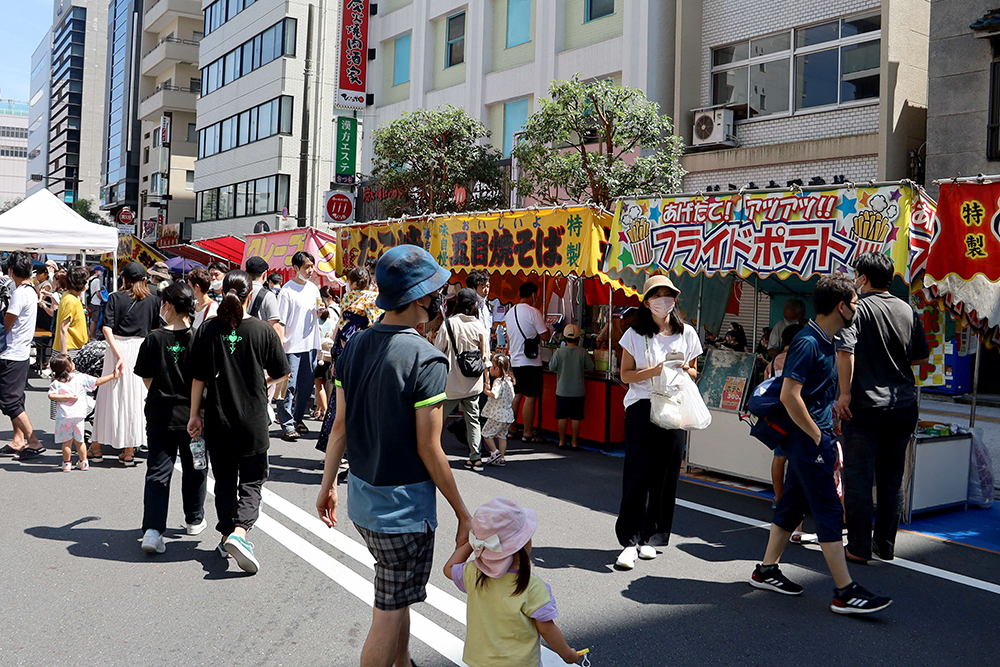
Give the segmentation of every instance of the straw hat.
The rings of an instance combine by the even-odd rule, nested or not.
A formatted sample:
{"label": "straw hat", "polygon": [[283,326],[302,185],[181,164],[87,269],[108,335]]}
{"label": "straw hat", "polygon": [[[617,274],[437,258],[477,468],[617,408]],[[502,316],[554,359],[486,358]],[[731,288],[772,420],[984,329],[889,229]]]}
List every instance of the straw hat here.
{"label": "straw hat", "polygon": [[664,275],[651,275],[645,282],[642,291],[644,301],[650,292],[659,287],[666,287],[675,292],[678,297],[680,294],[680,290],[676,287],[668,276]]}

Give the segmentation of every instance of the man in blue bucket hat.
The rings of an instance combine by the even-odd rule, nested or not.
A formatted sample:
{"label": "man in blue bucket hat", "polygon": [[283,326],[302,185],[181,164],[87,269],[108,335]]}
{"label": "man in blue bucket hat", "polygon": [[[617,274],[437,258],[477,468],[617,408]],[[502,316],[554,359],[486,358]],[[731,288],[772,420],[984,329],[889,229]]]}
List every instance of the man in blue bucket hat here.
{"label": "man in blue bucket hat", "polygon": [[452,276],[421,247],[401,244],[385,253],[376,266],[375,275],[379,290],[376,304],[386,312],[383,319],[351,338],[336,364],[336,417],[327,448],[323,479],[317,502],[318,515],[329,527],[337,524],[337,472],[346,447],[351,461],[348,484],[350,500],[348,513],[375,559],[375,605],[372,624],[360,658],[362,667],[409,665],[409,606],[424,600],[432,563],[436,517],[436,489],[440,489],[458,517],[457,546],[467,542],[472,519],[460,495],[440,442],[449,360],[415,331],[417,326],[434,318],[442,308],[441,290]]}

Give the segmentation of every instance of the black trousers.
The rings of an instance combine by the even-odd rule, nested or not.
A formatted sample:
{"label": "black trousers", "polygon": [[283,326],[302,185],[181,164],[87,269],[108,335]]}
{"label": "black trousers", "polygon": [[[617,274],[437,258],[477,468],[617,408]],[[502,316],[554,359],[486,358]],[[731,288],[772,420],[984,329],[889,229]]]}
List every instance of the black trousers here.
{"label": "black trousers", "polygon": [[215,481],[215,503],[218,517],[217,530],[225,537],[231,534],[237,526],[249,531],[259,516],[262,489],[268,475],[268,464],[267,451],[263,453],[249,456],[241,456],[228,453],[213,454],[210,459]]}
{"label": "black trousers", "polygon": [[640,400],[627,408],[625,420],[626,451],[623,476],[623,494],[616,529],[618,540],[623,547],[644,545],[665,546],[668,542],[672,526],[680,467],[686,444],[686,433],[682,430],[665,430],[650,422],[650,400]]}
{"label": "black trousers", "polygon": [[165,431],[161,429],[147,428],[147,441],[148,449],[144,495],[143,530],[154,529],[163,534],[166,528],[171,480],[176,458],[180,456],[182,471],[181,491],[185,521],[190,524],[200,523],[204,518],[204,503],[206,495],[207,469],[195,470],[189,445],[191,438],[185,431]]}
{"label": "black trousers", "polygon": [[[842,422],[844,465],[842,476],[844,484],[846,520],[848,531],[848,549],[852,555],[871,559],[873,542],[881,557],[891,558],[894,553],[894,546],[902,505],[901,490],[907,447],[918,418],[918,407],[913,405],[904,407],[861,409],[853,410],[853,418]],[[877,504],[873,508],[872,485],[876,487]]]}

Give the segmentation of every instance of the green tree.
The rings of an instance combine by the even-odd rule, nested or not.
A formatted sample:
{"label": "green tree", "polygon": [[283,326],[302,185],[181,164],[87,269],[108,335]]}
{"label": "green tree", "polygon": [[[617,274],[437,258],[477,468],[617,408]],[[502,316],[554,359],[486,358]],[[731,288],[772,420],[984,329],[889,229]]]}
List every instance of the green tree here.
{"label": "green tree", "polygon": [[92,209],[91,201],[84,199],[78,199],[73,203],[73,208],[80,216],[93,223],[109,226],[109,221],[103,217],[97,212]]}
{"label": "green tree", "polygon": [[1,206],[0,204],[0,214],[5,213],[19,204],[23,201],[23,198],[19,197],[5,200]]}
{"label": "green tree", "polygon": [[683,149],[683,139],[674,135],[671,119],[659,113],[659,105],[648,100],[641,90],[615,84],[611,81],[582,82],[576,76],[568,80],[554,81],[550,86],[549,97],[540,100],[540,108],[527,119],[513,151],[519,177],[515,183],[520,195],[530,196],[547,205],[592,201],[611,211],[615,198],[678,190],[685,172],[679,162]]}
{"label": "green tree", "polygon": [[[394,194],[382,202],[388,216],[443,213],[461,210],[484,210],[505,207],[506,175],[499,162],[503,155],[494,147],[480,143],[491,136],[489,130],[463,108],[446,105],[431,110],[425,109],[405,113],[398,119],[378,128],[374,135],[373,179],[375,184]],[[467,195],[464,204],[457,204],[455,195],[457,188],[464,188]]]}

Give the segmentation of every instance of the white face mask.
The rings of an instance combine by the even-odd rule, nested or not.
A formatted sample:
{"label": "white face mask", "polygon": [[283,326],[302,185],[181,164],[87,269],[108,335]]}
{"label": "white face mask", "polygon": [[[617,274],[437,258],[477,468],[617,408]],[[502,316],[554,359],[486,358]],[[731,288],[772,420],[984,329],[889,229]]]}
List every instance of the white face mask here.
{"label": "white face mask", "polygon": [[676,303],[676,299],[672,297],[660,297],[651,299],[647,303],[649,308],[654,316],[663,319],[667,318],[674,309]]}
{"label": "white face mask", "polygon": [[223,280],[219,280],[215,280],[210,283],[210,289],[221,293]]}

